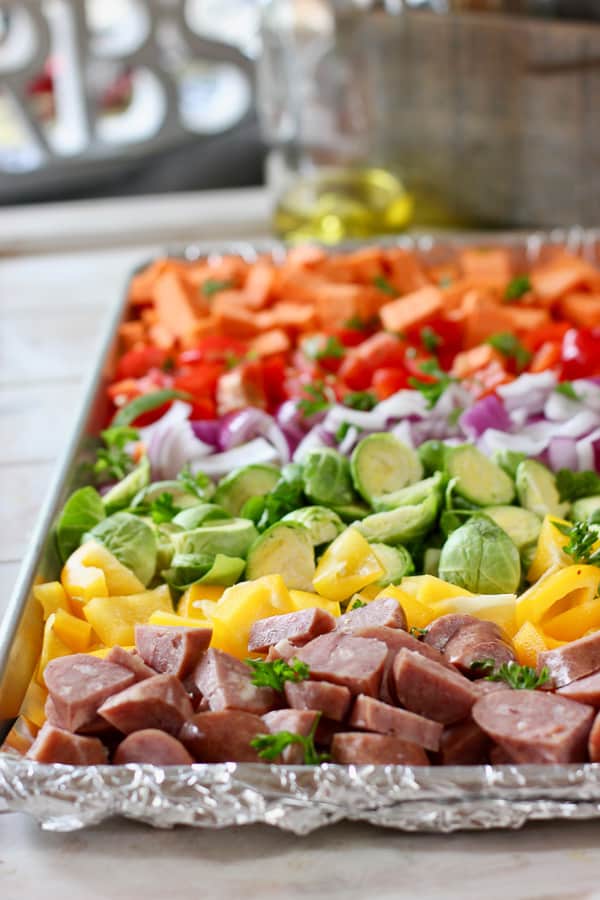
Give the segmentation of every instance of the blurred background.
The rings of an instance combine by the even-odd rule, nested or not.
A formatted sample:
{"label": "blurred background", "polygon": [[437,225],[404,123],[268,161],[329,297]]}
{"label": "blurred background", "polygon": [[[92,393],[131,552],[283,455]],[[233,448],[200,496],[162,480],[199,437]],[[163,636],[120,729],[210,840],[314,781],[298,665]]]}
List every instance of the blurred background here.
{"label": "blurred background", "polygon": [[596,225],[600,218],[600,0],[185,0],[0,0],[0,205],[58,200],[261,185],[266,180],[274,199],[274,231],[292,238],[317,237],[327,241],[400,230],[412,225],[499,227],[513,226]]}

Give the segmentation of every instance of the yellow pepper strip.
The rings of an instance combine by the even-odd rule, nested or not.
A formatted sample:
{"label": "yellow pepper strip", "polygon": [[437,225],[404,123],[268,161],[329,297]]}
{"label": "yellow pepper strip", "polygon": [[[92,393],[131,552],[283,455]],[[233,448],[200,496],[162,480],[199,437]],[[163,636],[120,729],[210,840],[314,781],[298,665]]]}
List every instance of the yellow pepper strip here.
{"label": "yellow pepper strip", "polygon": [[478,618],[496,623],[510,638],[516,633],[516,625],[515,612],[517,599],[515,594],[507,594],[505,595],[473,595],[454,597],[438,602],[434,608],[434,616],[437,617],[451,613],[472,615]]}
{"label": "yellow pepper strip", "polygon": [[596,598],[580,604],[551,618],[544,622],[544,630],[546,634],[558,640],[566,642],[573,641],[584,636],[588,632],[600,629],[600,599]]}
{"label": "yellow pepper strip", "polygon": [[556,517],[546,516],[543,521],[534,558],[527,574],[527,580],[531,583],[536,582],[550,569],[569,566],[572,561],[563,551],[564,546],[568,543],[569,538],[555,527],[555,523],[568,526],[570,523]]}
{"label": "yellow pepper strip", "polygon": [[60,609],[66,612],[71,612],[71,605],[67,594],[60,582],[55,581],[33,586],[33,592],[36,600],[42,605],[44,621],[46,621],[50,615]]}
{"label": "yellow pepper strip", "polygon": [[524,666],[536,667],[538,654],[544,652],[548,649],[542,631],[530,622],[526,621],[515,635],[513,639],[513,643],[518,663]]}
{"label": "yellow pepper strip", "polygon": [[516,610],[517,627],[520,627],[526,620],[535,624],[542,623],[544,628],[548,620],[570,609],[593,600],[597,593],[600,582],[600,568],[588,565],[572,565],[565,568],[551,570],[523,594],[517,601]]}
{"label": "yellow pepper strip", "polygon": [[384,573],[384,569],[371,547],[362,535],[355,529],[350,527],[340,534],[332,543],[321,557],[313,579],[314,588],[319,594],[331,600],[342,602],[363,588],[379,579]]}
{"label": "yellow pepper strip", "polygon": [[432,605],[452,597],[463,597],[471,595],[469,591],[431,575],[423,575],[419,576],[409,576],[402,579],[400,586],[402,590],[417,597],[418,601],[426,606]]}
{"label": "yellow pepper strip", "polygon": [[408,628],[425,628],[436,616],[434,609],[421,603],[416,597],[397,586],[390,585],[380,591],[378,597],[391,597],[397,600],[405,613]]}
{"label": "yellow pepper strip", "polygon": [[161,610],[157,610],[149,616],[148,624],[165,627],[209,628],[213,627],[208,619],[184,617],[174,613]]}
{"label": "yellow pepper strip", "polygon": [[29,685],[22,702],[19,713],[39,728],[44,724],[46,718],[45,711],[45,705],[48,693],[45,687],[41,685],[33,678]]}
{"label": "yellow pepper strip", "polygon": [[[337,617],[341,614],[340,603],[336,601],[329,600],[315,593],[308,592],[292,589],[289,592],[295,610],[300,610],[308,608],[320,608],[325,610]],[[365,601],[361,594],[361,599]]]}
{"label": "yellow pepper strip", "polygon": [[135,624],[146,624],[152,613],[158,610],[173,612],[169,588],[165,585],[150,591],[118,597],[99,597],[89,600],[84,607],[85,617],[105,646],[110,647],[114,645],[128,646],[134,643]]}
{"label": "yellow pepper strip", "polygon": [[295,611],[294,605],[288,589],[280,575],[267,575],[254,580],[236,584],[226,589],[214,610],[211,620],[214,628],[212,646],[222,649],[240,658],[248,657],[248,639],[252,625],[256,620]]}
{"label": "yellow pepper strip", "polygon": [[180,599],[177,608],[178,614],[188,617],[196,617],[203,618],[204,614],[200,603],[207,601],[215,604],[222,596],[225,590],[224,586],[210,585],[204,585],[196,584],[187,589]]}
{"label": "yellow pepper strip", "polygon": [[43,675],[47,665],[52,659],[71,654],[72,650],[57,636],[54,630],[55,612],[47,618],[44,629],[42,648],[36,677],[39,684],[44,685]]}
{"label": "yellow pepper strip", "polygon": [[75,653],[84,652],[89,648],[92,638],[92,629],[89,623],[59,608],[56,610],[54,624],[53,628],[56,635]]}

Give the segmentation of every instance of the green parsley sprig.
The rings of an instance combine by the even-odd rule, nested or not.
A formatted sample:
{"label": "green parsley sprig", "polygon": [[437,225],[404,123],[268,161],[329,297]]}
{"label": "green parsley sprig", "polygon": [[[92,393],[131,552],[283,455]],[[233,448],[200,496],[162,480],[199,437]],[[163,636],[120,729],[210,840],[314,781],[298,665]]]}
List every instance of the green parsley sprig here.
{"label": "green parsley sprig", "polygon": [[311,384],[304,385],[303,390],[304,396],[298,401],[297,406],[304,417],[309,417],[317,413],[325,410],[329,408],[330,403],[325,392],[325,384],[321,381],[317,381]]}
{"label": "green parsley sprig", "polygon": [[398,297],[399,293],[384,275],[377,275],[373,280],[373,285],[381,291],[391,297]]}
{"label": "green parsley sprig", "polygon": [[532,358],[532,354],[523,345],[515,335],[509,332],[499,332],[490,336],[486,342],[499,352],[508,360],[514,360],[517,370],[521,371],[525,368]]}
{"label": "green parsley sprig", "polygon": [[532,286],[529,276],[525,275],[519,275],[512,279],[507,286],[504,295],[504,302],[510,302],[521,299],[525,294],[532,290]]}
{"label": "green parsley sprig", "polygon": [[115,480],[122,480],[135,466],[135,461],[124,449],[127,444],[139,439],[139,432],[134,428],[127,426],[113,426],[101,432],[101,437],[105,446],[97,451],[96,461],[93,465],[93,471],[99,483]]}
{"label": "green parsley sprig", "polygon": [[505,682],[512,688],[518,690],[534,690],[550,682],[550,674],[546,666],[538,673],[534,668],[527,666],[522,666],[513,661],[502,664],[497,670],[495,661],[490,658],[473,661],[469,667],[473,670],[484,671],[489,673],[485,676],[485,680],[496,682]]}
{"label": "green parsley sprig", "polygon": [[358,410],[365,411],[370,411],[377,405],[378,399],[376,395],[369,391],[357,391],[345,394],[343,398],[343,404],[348,407]]}
{"label": "green parsley sprig", "polygon": [[428,408],[433,408],[439,400],[448,387],[457,380],[440,369],[437,360],[428,360],[420,364],[419,368],[425,374],[430,376],[435,380],[427,381],[414,377],[408,379],[410,386],[421,392],[427,402]]}
{"label": "green parsley sprig", "polygon": [[284,691],[285,681],[299,682],[310,678],[310,669],[306,663],[294,658],[289,663],[282,659],[268,661],[257,659],[246,659],[247,665],[253,670],[252,683],[258,687],[269,687],[279,692]]}
{"label": "green parsley sprig", "polygon": [[560,394],[572,400],[579,401],[580,399],[575,390],[573,384],[569,381],[564,381],[566,382],[559,383],[554,389],[555,392]]}
{"label": "green parsley sprig", "polygon": [[203,282],[201,287],[201,291],[204,296],[210,299],[216,294],[222,291],[230,289],[234,287],[234,283],[230,280],[209,279]]}
{"label": "green parsley sprig", "polygon": [[600,565],[600,550],[591,552],[594,545],[600,538],[598,530],[590,526],[589,522],[579,521],[571,525],[553,521],[554,527],[563,534],[569,538],[568,543],[562,548],[565,553],[572,558],[574,562],[595,565]]}
{"label": "green parsley sprig", "polygon": [[289,746],[296,744],[300,745],[303,751],[305,765],[319,765],[332,757],[326,753],[320,753],[315,749],[314,739],[320,715],[318,714],[308,735],[304,736],[290,731],[282,731],[271,734],[264,734],[258,735],[250,742],[250,746],[257,750],[260,757],[267,760],[274,760]]}

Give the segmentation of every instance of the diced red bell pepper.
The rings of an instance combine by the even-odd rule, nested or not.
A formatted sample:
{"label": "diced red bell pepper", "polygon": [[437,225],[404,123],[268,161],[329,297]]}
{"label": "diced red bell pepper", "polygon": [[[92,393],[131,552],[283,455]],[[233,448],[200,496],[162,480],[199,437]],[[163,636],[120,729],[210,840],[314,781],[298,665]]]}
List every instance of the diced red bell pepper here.
{"label": "diced red bell pepper", "polygon": [[600,338],[596,337],[593,332],[585,329],[576,329],[570,328],[564,335],[561,348],[561,356],[562,362],[561,375],[564,380],[571,380],[592,376],[600,373]]}
{"label": "diced red bell pepper", "polygon": [[396,336],[383,332],[379,332],[364,341],[358,346],[348,352],[339,370],[339,378],[346,383],[351,390],[365,390],[370,387],[375,373],[379,368],[403,368],[405,348],[405,343]]}
{"label": "diced red bell pepper", "polygon": [[117,365],[115,377],[120,380],[131,378],[139,378],[145,375],[153,368],[164,369],[170,356],[168,351],[155,346],[150,345],[130,349],[121,357]]}
{"label": "diced red bell pepper", "polygon": [[401,369],[387,368],[381,368],[373,375],[372,387],[379,400],[383,400],[399,391],[409,387],[407,372]]}

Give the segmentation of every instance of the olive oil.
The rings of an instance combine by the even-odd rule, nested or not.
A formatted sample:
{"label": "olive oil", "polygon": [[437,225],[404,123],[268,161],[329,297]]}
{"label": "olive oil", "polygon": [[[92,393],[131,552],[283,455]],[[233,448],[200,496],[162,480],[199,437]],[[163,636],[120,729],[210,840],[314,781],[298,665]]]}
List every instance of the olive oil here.
{"label": "olive oil", "polygon": [[402,231],[412,223],[414,209],[414,199],[399,179],[388,170],[372,167],[323,168],[311,175],[300,176],[280,195],[274,214],[274,228],[279,236],[289,241],[314,240],[330,244],[346,240]]}

